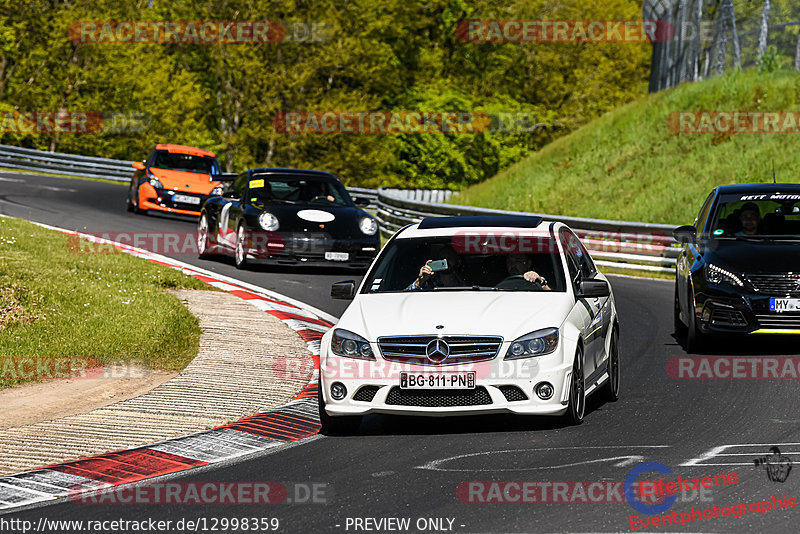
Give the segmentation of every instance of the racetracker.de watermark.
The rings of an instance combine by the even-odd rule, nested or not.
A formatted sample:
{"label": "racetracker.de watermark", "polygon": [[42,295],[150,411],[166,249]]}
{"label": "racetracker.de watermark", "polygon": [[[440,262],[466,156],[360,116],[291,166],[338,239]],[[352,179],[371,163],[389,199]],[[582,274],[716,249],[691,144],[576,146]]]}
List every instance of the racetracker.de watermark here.
{"label": "racetracker.de watermark", "polygon": [[69,496],[72,501],[79,504],[124,505],[260,505],[289,503],[296,504],[328,504],[333,489],[328,484],[319,482],[297,483],[287,483],[271,481],[259,482],[177,482],[147,483],[135,485],[108,486],[103,483],[94,481],[72,485],[69,490]]}
{"label": "racetracker.de watermark", "polygon": [[736,379],[800,379],[800,357],[756,357],[734,356],[704,356],[702,357],[674,357],[669,359],[666,365],[666,372],[669,377],[675,379],[721,379],[725,380]]}
{"label": "racetracker.de watermark", "polygon": [[701,110],[699,111],[677,111],[670,113],[667,117],[667,126],[673,133],[688,134],[745,134],[749,133],[770,134],[779,134],[800,133],[800,111],[764,111],[742,110]]}
{"label": "racetracker.de watermark", "polygon": [[153,118],[148,114],[141,112],[109,112],[62,110],[56,111],[32,110],[30,111],[0,111],[0,133],[27,134],[40,134],[63,133],[67,134],[128,133],[138,133],[148,130]]}
{"label": "racetracker.de watermark", "polygon": [[329,41],[333,33],[333,27],[330,23],[315,21],[296,21],[261,20],[257,21],[76,21],[68,27],[68,37],[74,44],[139,44],[143,43],[158,44],[254,44],[288,42],[303,43],[317,43]]}
{"label": "racetracker.de watermark", "polygon": [[[604,481],[463,481],[457,485],[456,494],[459,501],[466,503],[609,503],[617,504],[625,503],[624,481]],[[696,501],[707,502],[711,501],[711,490],[706,488],[680,490],[676,496],[683,502],[691,502]],[[660,503],[661,498],[652,493],[642,495],[638,494],[640,486],[634,486],[633,490],[637,498],[644,502]]]}
{"label": "racetracker.de watermark", "polygon": [[0,357],[0,380],[19,380],[34,379],[38,380],[67,378],[72,379],[103,379],[126,378],[144,378],[149,372],[147,367],[131,362],[116,362],[105,364],[95,357]]}
{"label": "racetracker.de watermark", "polygon": [[297,134],[462,134],[495,133],[531,133],[552,125],[541,122],[536,114],[522,111],[505,111],[495,112],[456,110],[448,111],[431,111],[415,110],[367,111],[313,110],[311,111],[282,111],[277,113],[273,120],[273,127],[278,133]]}
{"label": "racetracker.de watermark", "polygon": [[674,35],[673,27],[667,21],[657,20],[461,20],[456,27],[456,35],[461,41],[471,43],[546,43],[621,42],[639,43],[644,42],[666,42]]}

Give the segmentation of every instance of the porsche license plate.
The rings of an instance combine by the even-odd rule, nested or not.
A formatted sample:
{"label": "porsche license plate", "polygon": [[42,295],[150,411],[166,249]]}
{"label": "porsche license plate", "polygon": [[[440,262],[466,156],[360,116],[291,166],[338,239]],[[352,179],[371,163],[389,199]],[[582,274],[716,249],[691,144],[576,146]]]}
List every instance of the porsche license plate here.
{"label": "porsche license plate", "polygon": [[770,298],[770,311],[780,312],[789,311],[800,311],[800,299],[790,299]]}
{"label": "porsche license plate", "polygon": [[475,371],[469,371],[467,372],[441,373],[415,373],[401,372],[400,377],[400,385],[401,389],[475,389]]}
{"label": "porsche license plate", "polygon": [[325,259],[333,261],[347,261],[349,258],[349,253],[343,252],[325,252]]}
{"label": "porsche license plate", "polygon": [[190,204],[199,205],[200,203],[200,198],[186,195],[176,194],[173,197],[173,202],[177,202]]}

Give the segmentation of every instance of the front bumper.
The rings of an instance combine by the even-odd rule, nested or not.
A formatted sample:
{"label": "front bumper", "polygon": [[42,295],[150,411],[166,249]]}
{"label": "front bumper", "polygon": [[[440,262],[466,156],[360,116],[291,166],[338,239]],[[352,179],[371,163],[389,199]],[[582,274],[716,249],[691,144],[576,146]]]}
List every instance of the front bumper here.
{"label": "front bumper", "polygon": [[254,264],[279,265],[302,265],[331,266],[342,265],[354,268],[367,268],[372,262],[381,247],[379,237],[367,236],[360,239],[338,239],[326,234],[313,234],[302,232],[271,232],[269,233],[253,233],[248,241],[247,261]]}
{"label": "front bumper", "polygon": [[[473,415],[495,413],[534,415],[560,415],[565,413],[572,368],[572,362],[563,363],[559,349],[553,355],[505,362],[500,355],[489,361],[455,366],[408,366],[380,358],[376,361],[355,360],[328,354],[321,361],[321,379],[327,414],[332,416],[343,415],[389,414],[431,416]],[[413,390],[400,388],[400,372],[420,374],[466,372],[471,370],[476,373],[475,389],[435,389]],[[543,381],[552,385],[555,393],[547,400],[541,400],[533,389]],[[336,383],[343,385],[348,391],[342,400],[333,400],[329,389]]]}
{"label": "front bumper", "polygon": [[701,332],[708,334],[794,334],[800,333],[800,312],[776,312],[770,310],[770,298],[780,298],[761,294],[742,288],[714,287],[708,286],[695,295],[697,324]]}
{"label": "front bumper", "polygon": [[[141,209],[161,211],[171,213],[186,215],[199,216],[202,204],[209,198],[209,195],[188,192],[159,189],[155,189],[147,184],[147,187],[140,186]],[[174,199],[178,195],[196,199],[197,203],[191,202],[185,202]]]}

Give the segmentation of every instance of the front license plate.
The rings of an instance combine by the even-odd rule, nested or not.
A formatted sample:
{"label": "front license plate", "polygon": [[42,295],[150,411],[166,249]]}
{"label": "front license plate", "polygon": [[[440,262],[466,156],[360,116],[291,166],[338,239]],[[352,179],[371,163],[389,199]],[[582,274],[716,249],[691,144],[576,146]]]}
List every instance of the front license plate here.
{"label": "front license plate", "polygon": [[770,298],[770,311],[780,312],[789,311],[800,311],[800,299],[784,299]]}
{"label": "front license plate", "polygon": [[325,259],[333,261],[347,261],[349,258],[349,253],[343,252],[325,252]]}
{"label": "front license plate", "polygon": [[401,372],[400,377],[400,385],[401,389],[475,389],[475,371],[468,372],[448,373],[415,373]]}
{"label": "front license plate", "polygon": [[178,194],[174,194],[173,197],[173,201],[176,202],[191,204],[198,205],[200,204],[200,198],[196,197]]}

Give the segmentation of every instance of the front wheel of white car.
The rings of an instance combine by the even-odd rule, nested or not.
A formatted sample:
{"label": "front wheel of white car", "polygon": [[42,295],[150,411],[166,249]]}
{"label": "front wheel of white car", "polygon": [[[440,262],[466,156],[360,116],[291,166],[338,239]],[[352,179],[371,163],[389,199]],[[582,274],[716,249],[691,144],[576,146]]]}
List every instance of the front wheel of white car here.
{"label": "front wheel of white car", "polygon": [[611,335],[607,366],[607,370],[609,377],[604,386],[605,399],[610,402],[615,402],[619,399],[620,383],[620,365],[618,339],[619,337],[617,328],[614,328]]}
{"label": "front wheel of white car", "polygon": [[585,396],[585,383],[583,371],[583,348],[579,345],[577,349],[573,364],[570,387],[568,406],[565,415],[566,422],[571,425],[580,425],[583,421],[586,401]]}
{"label": "front wheel of white car", "polygon": [[356,433],[360,425],[362,416],[338,416],[336,417],[328,415],[325,409],[325,403],[322,392],[321,379],[318,383],[318,409],[321,428],[320,433],[326,435],[344,435]]}

